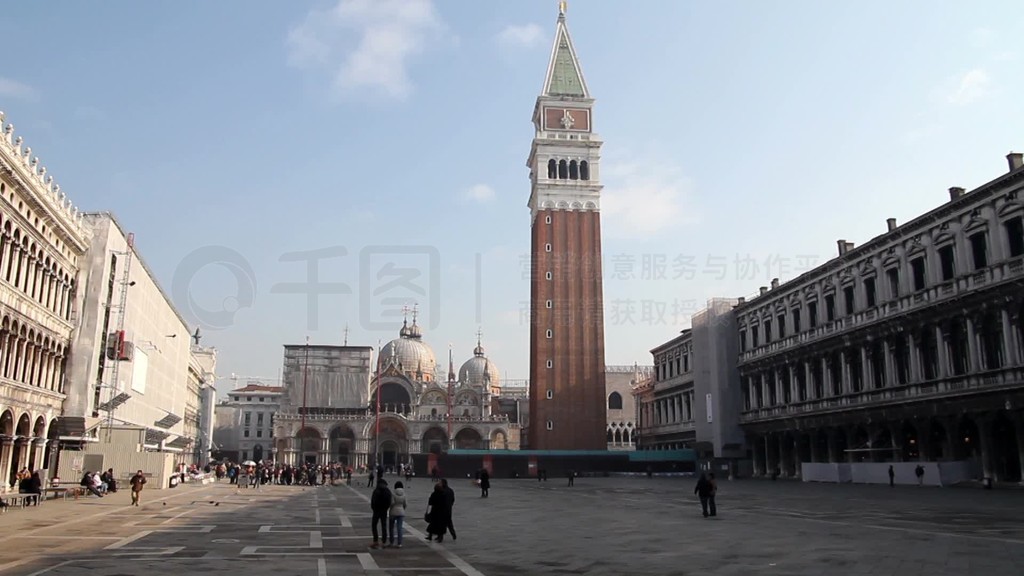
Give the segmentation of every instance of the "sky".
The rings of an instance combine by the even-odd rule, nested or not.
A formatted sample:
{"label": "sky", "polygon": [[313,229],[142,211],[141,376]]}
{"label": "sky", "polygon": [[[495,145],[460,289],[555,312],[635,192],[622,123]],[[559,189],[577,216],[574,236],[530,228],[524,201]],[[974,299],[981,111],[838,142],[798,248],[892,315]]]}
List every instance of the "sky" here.
{"label": "sky", "polygon": [[[0,109],[82,211],[113,211],[182,315],[204,333],[203,344],[217,347],[221,391],[252,377],[277,378],[286,344],[343,344],[373,346],[398,336],[402,306],[416,306],[425,339],[444,366],[451,346],[457,366],[471,355],[479,330],[488,355],[507,379],[528,378],[529,180],[525,164],[533,135],[531,114],[544,80],[558,13],[557,1],[399,0],[101,2],[8,3],[1,14],[7,51],[0,72]],[[602,138],[602,216],[607,364],[651,364],[650,349],[674,337],[709,298],[751,295],[777,277],[784,281],[835,256],[837,238],[861,244],[885,231],[887,217],[902,223],[944,203],[952,185],[971,189],[1005,173],[1007,152],[1024,150],[1024,74],[1024,14],[1013,0],[966,3],[921,1],[855,3],[651,0],[643,2],[571,0],[566,17],[590,92],[596,100],[593,125]],[[313,277],[320,296],[307,295]]]}

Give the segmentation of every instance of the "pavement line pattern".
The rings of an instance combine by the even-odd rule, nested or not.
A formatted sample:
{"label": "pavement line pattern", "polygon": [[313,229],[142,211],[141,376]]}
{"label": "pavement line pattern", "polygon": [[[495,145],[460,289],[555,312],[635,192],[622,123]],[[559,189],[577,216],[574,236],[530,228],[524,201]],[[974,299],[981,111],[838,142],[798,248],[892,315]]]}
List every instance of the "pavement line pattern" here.
{"label": "pavement line pattern", "polygon": [[318,576],[327,576],[326,558],[319,558],[317,562],[317,566]]}
{"label": "pavement line pattern", "polygon": [[[439,554],[467,576],[485,576],[484,574],[473,567],[467,562],[443,546],[427,541],[427,545]],[[405,524],[405,530],[426,541],[426,534],[408,524]],[[369,504],[370,497],[349,486],[346,487]]]}
{"label": "pavement line pattern", "polygon": [[804,515],[797,515],[788,510],[773,511],[767,508],[761,508],[760,511],[744,510],[731,510],[730,514],[763,516],[765,512],[770,512],[775,519],[785,519],[873,530],[884,530],[903,533],[978,540],[989,542],[994,541],[1012,544],[1024,544],[1024,540],[986,535],[966,534],[925,529],[853,522],[815,518]]}

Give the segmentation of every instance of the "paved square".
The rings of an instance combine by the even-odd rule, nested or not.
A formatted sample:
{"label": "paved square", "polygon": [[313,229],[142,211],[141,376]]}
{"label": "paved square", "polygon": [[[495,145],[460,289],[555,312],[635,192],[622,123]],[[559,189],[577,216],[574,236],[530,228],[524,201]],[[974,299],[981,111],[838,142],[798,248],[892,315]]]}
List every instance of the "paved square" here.
{"label": "paved square", "polygon": [[422,517],[431,483],[417,479],[406,489],[410,501],[404,549],[369,550],[369,493],[364,479],[354,479],[354,487],[272,487],[242,491],[225,484],[147,492],[144,507],[129,507],[127,493],[9,511],[0,518],[0,571],[8,575],[175,575],[211,570],[226,574],[328,576],[355,574],[452,576],[560,574],[883,575],[1021,575],[1024,558],[1024,490],[993,491],[875,486],[826,485],[762,481],[720,482],[718,518],[703,519],[693,493],[693,479],[581,478],[570,489],[563,478],[541,483],[530,480],[494,480],[489,499],[482,499],[467,479],[456,480],[455,524],[460,538],[440,545],[424,542]]}

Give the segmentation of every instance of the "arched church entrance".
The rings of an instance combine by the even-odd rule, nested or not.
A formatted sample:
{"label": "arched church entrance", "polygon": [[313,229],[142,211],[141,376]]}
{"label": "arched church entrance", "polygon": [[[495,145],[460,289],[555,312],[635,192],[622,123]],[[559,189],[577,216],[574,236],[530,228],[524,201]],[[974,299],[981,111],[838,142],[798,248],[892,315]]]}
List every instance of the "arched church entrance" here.
{"label": "arched church entrance", "polygon": [[350,465],[354,464],[354,459],[356,440],[355,432],[347,425],[340,425],[331,430],[330,436],[330,448],[333,460],[344,465]]}
{"label": "arched church entrance", "polygon": [[252,459],[258,463],[263,460],[264,452],[264,447],[260,444],[254,445]]}
{"label": "arched church entrance", "polygon": [[455,435],[455,445],[457,449],[468,450],[476,450],[483,449],[482,437],[478,431],[472,428],[464,428]]}
{"label": "arched church entrance", "polygon": [[300,462],[314,465],[318,463],[319,452],[321,444],[321,435],[316,429],[310,428],[304,428],[298,432],[296,436],[297,444],[297,449]]}
{"label": "arched church entrance", "polygon": [[393,418],[382,418],[374,426],[372,431],[374,442],[374,456],[373,461],[383,466],[393,468],[399,464],[409,462],[408,431],[403,423]]}
{"label": "arched church entrance", "polygon": [[448,446],[448,440],[447,433],[439,427],[432,427],[422,434],[421,445],[421,453],[427,453],[440,454],[447,450]]}

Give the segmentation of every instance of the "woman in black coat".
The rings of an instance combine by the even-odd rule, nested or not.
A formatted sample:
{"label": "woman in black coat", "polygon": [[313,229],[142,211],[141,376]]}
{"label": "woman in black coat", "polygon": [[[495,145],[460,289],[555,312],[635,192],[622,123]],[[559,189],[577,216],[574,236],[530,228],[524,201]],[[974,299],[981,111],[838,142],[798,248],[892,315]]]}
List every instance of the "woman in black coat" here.
{"label": "woman in black coat", "polygon": [[451,510],[448,503],[448,499],[441,484],[437,483],[428,500],[428,508],[425,519],[428,524],[427,530],[428,536],[428,540],[433,540],[436,535],[437,542],[442,542],[450,520],[451,514]]}
{"label": "woman in black coat", "polygon": [[481,497],[486,498],[488,497],[489,490],[490,486],[489,475],[488,471],[486,469],[482,469],[479,473],[479,486],[481,490]]}

